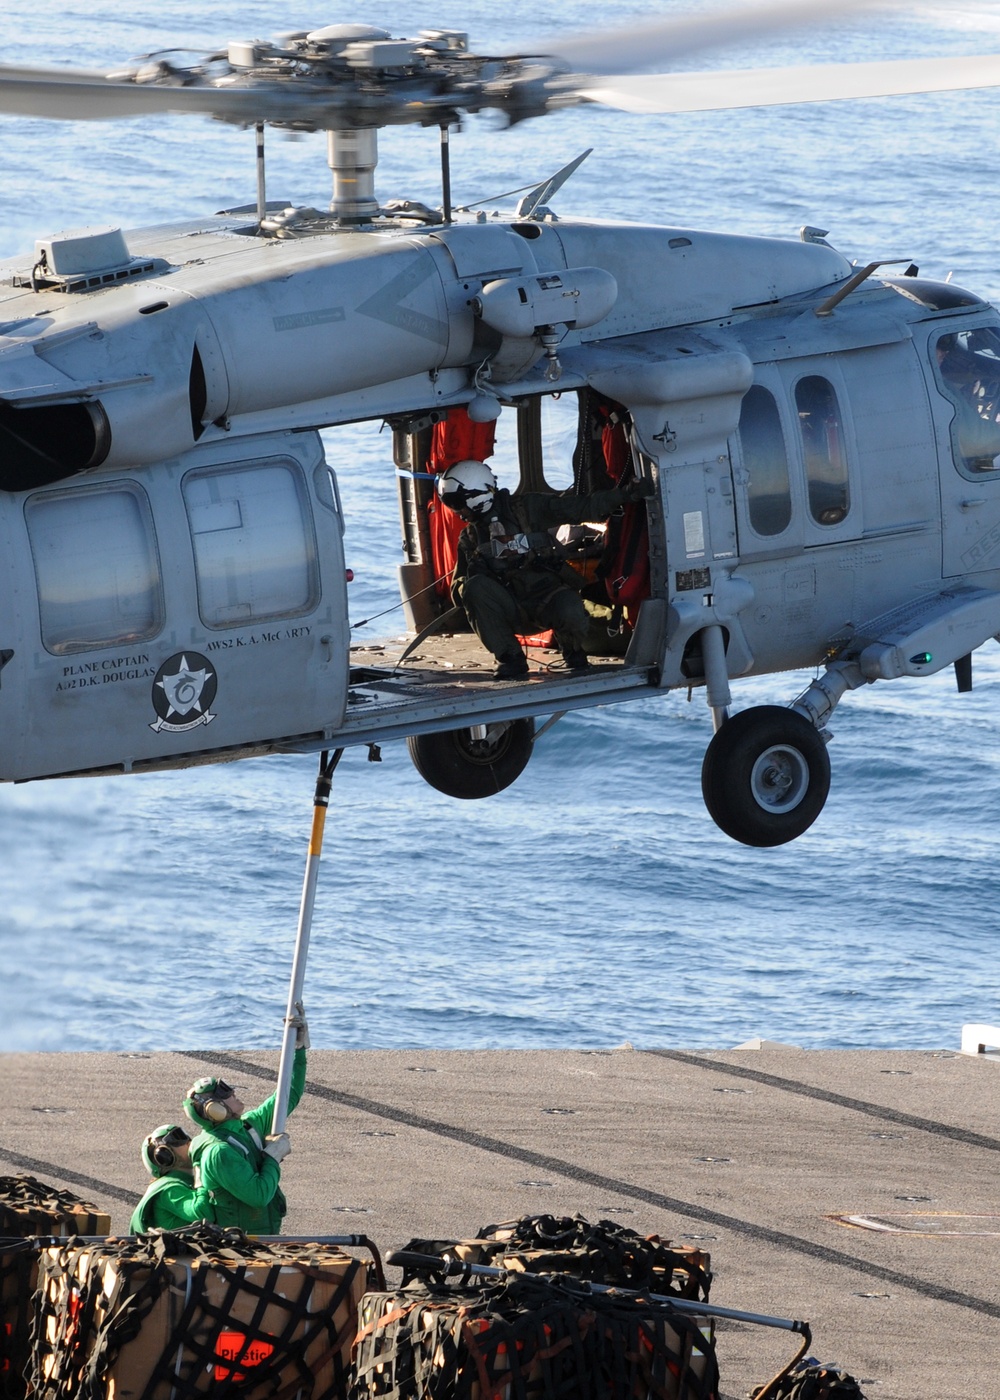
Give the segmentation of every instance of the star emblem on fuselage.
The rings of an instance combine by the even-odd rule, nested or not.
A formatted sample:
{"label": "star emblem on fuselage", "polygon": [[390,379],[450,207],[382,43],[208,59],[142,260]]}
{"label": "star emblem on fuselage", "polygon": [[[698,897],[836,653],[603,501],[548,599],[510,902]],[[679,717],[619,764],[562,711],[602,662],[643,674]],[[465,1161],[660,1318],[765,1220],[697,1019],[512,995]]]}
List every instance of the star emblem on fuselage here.
{"label": "star emblem on fuselage", "polygon": [[198,653],[188,652],[174,654],[161,665],[153,684],[151,698],[158,717],[150,726],[155,732],[167,731],[182,732],[209,723],[216,717],[209,711],[217,690],[217,673],[209,661]]}

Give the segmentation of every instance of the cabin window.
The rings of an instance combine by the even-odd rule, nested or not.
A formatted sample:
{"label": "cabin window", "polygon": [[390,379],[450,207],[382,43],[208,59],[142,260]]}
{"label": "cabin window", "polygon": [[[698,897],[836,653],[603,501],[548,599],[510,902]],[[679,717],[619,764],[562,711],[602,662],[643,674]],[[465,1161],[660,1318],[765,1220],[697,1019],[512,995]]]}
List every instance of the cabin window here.
{"label": "cabin window", "polygon": [[945,395],[955,407],[951,428],[953,452],[956,464],[963,473],[975,476],[1000,469],[1000,332],[992,328],[980,328],[941,336],[935,344],[935,360],[939,383]]}
{"label": "cabin window", "polygon": [[802,442],[809,506],[813,518],[819,525],[836,525],[844,520],[850,508],[848,468],[841,415],[834,386],[823,377],[812,375],[799,380],[794,391]]}
{"label": "cabin window", "polygon": [[751,527],[759,536],[774,536],[782,533],[790,524],[792,512],[788,458],[777,404],[772,394],[756,384],[748,390],[742,402],[739,431],[742,464],[748,475],[748,508]]}
{"label": "cabin window", "polygon": [[146,640],[158,634],[165,622],[159,565],[148,499],[138,486],[117,484],[111,486],[38,494],[26,501],[25,513],[37,584],[42,640],[48,652],[62,654]]}
{"label": "cabin window", "polygon": [[207,627],[219,628],[299,615],[315,608],[319,596],[316,543],[311,515],[300,473],[292,463],[270,461],[194,472],[184,478],[183,491],[193,543],[200,616]]}

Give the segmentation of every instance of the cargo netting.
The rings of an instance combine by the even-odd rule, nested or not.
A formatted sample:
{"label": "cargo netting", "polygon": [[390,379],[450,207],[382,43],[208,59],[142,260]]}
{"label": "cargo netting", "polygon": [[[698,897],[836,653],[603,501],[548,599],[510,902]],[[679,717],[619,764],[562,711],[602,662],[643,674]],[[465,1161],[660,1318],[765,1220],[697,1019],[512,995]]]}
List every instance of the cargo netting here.
{"label": "cargo netting", "polygon": [[0,1400],[23,1400],[27,1389],[26,1371],[29,1363],[31,1302],[36,1289],[39,1246],[37,1236],[107,1235],[110,1225],[110,1217],[68,1191],[58,1189],[28,1174],[0,1175],[0,1299]]}
{"label": "cargo netting", "polygon": [[[655,1236],[644,1237],[617,1222],[602,1220],[592,1224],[582,1216],[566,1217],[539,1215],[482,1228],[474,1240],[412,1240],[404,1249],[418,1254],[434,1254],[526,1273],[562,1273],[594,1282],[707,1302],[711,1283],[710,1260],[707,1252],[688,1246],[673,1246]],[[414,1275],[404,1272],[404,1285]]]}
{"label": "cargo netting", "polygon": [[368,1294],[363,1301],[350,1400],[553,1400],[718,1400],[718,1374],[711,1321],[674,1310],[667,1304],[590,1292],[585,1283],[566,1278],[543,1279],[527,1274],[510,1274],[502,1281],[475,1287],[438,1282],[414,1283],[396,1293]]}
{"label": "cargo netting", "polygon": [[331,1248],[306,1245],[263,1245],[239,1231],[202,1224],[174,1232],[156,1231],[130,1239],[112,1239],[98,1247],[71,1242],[42,1251],[32,1337],[32,1400],[104,1400],[109,1393],[129,1395],[136,1400],[163,1400],[201,1395],[344,1400],[358,1307],[366,1282],[365,1266]]}
{"label": "cargo netting", "polygon": [[0,1237],[66,1233],[55,1228],[59,1223],[72,1225],[72,1233],[84,1235],[107,1234],[110,1227],[109,1216],[94,1206],[84,1202],[70,1192],[57,1189],[27,1174],[18,1174],[11,1176],[0,1176]]}
{"label": "cargo netting", "polygon": [[[857,1380],[847,1372],[823,1365],[810,1359],[806,1360],[793,1368],[781,1381],[775,1389],[767,1386],[768,1400],[866,1400]],[[756,1397],[763,1393],[759,1390],[754,1390],[751,1396]]]}

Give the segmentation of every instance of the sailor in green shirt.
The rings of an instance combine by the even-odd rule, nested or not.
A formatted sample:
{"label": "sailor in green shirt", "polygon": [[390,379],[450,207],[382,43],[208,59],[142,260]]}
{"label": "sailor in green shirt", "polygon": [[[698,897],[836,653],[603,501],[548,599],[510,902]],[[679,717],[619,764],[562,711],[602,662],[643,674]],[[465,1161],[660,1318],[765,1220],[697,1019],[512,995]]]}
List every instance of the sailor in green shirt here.
{"label": "sailor in green shirt", "polygon": [[176,1125],[168,1124],[155,1129],[143,1142],[141,1152],[143,1162],[154,1179],[132,1214],[129,1230],[131,1234],[141,1234],[153,1229],[177,1230],[199,1221],[214,1219],[207,1190],[195,1188],[190,1153],[191,1139],[185,1131]]}
{"label": "sailor in green shirt", "polygon": [[[208,1191],[215,1222],[222,1227],[236,1226],[250,1234],[278,1234],[288,1205],[280,1188],[280,1163],[291,1149],[287,1133],[271,1135],[275,1099],[273,1095],[249,1112],[232,1087],[218,1076],[196,1080],[184,1101],[185,1112],[202,1131],[190,1147],[196,1187]],[[308,1028],[299,1003],[296,1043],[288,1104],[289,1113],[297,1106],[305,1087]]]}

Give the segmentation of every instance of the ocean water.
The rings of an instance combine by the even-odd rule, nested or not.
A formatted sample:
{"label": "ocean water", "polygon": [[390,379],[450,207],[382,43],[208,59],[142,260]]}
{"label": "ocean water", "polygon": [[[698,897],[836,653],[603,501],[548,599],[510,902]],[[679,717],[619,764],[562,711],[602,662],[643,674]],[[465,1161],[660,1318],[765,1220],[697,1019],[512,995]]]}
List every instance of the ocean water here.
{"label": "ocean water", "polygon": [[[806,1046],[955,1047],[962,1022],[1000,1016],[1000,755],[1000,652],[992,643],[975,657],[976,690],[958,696],[951,676],[872,687],[847,698],[836,714],[831,798],[816,825],[797,843],[765,852],[736,845],[714,827],[701,802],[699,772],[712,727],[702,696],[679,693],[570,715],[545,736],[524,775],[507,792],[481,804],[450,801],[419,780],[402,744],[386,745],[380,766],[350,749],[335,776],[305,994],[315,1044],[330,1047],[730,1046],[756,1035]],[[4,897],[0,911],[0,1049],[103,1050],[277,1045],[311,816],[315,760],[278,757],[167,775],[44,783],[0,789]],[[795,237],[801,224],[821,225],[852,259],[907,258],[997,300],[996,93],[970,93],[671,118],[640,118],[581,108],[503,132],[488,118],[470,120],[452,143],[456,202],[480,200],[548,174],[590,145],[595,152],[555,200],[558,211]],[[0,257],[19,252],[55,229],[111,223],[133,226],[195,215],[254,199],[253,137],[200,119],[160,118],[107,124],[2,119]],[[468,28],[478,46],[594,26],[594,8],[576,0],[516,11],[493,0],[418,5],[386,0],[374,11],[324,12],[301,5],[163,0],[153,22],[108,5],[35,0],[30,26],[7,5],[3,62],[107,67],[157,47],[204,47],[352,18],[377,23],[403,36],[430,25]],[[1000,13],[980,3],[922,4],[692,61],[688,66],[732,66],[1000,51]],[[348,516],[355,619],[390,610],[358,636],[401,632],[394,578],[400,540],[388,440],[371,424],[328,435]],[[437,202],[437,134],[409,130],[382,133],[378,191]],[[269,195],[321,206],[330,197],[322,139],[268,138]],[[788,674],[735,685],[738,706],[790,700],[809,677]],[[605,0],[599,22],[700,7],[696,0]]]}

